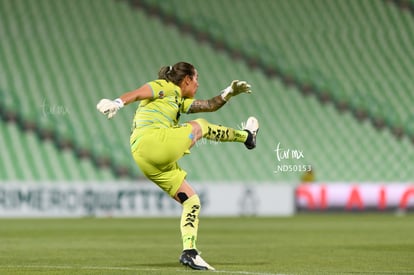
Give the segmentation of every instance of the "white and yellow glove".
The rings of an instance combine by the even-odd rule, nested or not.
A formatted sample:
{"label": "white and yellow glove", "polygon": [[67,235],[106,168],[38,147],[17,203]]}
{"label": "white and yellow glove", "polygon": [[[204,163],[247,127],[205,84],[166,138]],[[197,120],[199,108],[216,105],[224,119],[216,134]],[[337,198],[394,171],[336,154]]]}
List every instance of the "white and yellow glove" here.
{"label": "white and yellow glove", "polygon": [[221,92],[221,96],[225,102],[226,101],[227,101],[233,96],[239,95],[241,93],[251,93],[251,89],[250,91],[251,86],[245,81],[233,80],[230,85]]}
{"label": "white and yellow glove", "polygon": [[96,108],[97,106],[98,111],[107,116],[108,119],[110,119],[115,116],[115,115],[119,109],[121,109],[124,105],[123,101],[119,98],[118,98],[114,100],[106,99],[101,99],[97,105]]}

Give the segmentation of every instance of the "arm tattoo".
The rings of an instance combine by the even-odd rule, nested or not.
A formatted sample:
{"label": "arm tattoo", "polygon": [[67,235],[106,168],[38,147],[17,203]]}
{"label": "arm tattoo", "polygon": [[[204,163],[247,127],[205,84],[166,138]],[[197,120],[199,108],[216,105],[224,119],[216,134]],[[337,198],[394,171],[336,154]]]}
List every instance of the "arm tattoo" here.
{"label": "arm tattoo", "polygon": [[195,100],[192,104],[188,112],[189,113],[208,112],[213,112],[217,110],[223,106],[223,105],[227,102],[222,99],[221,95],[219,95],[207,100]]}

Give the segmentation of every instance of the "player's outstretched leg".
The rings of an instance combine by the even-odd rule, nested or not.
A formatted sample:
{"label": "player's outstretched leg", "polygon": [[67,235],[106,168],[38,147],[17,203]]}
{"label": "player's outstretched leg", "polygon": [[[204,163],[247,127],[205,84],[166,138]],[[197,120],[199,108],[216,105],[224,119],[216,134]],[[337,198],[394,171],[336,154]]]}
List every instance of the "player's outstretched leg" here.
{"label": "player's outstretched leg", "polygon": [[200,126],[202,133],[202,137],[212,140],[226,142],[243,142],[248,149],[252,149],[256,147],[256,136],[259,129],[259,125],[258,120],[254,117],[249,117],[246,122],[243,126],[244,130],[238,130],[220,125],[212,124],[206,120],[201,118],[194,120]]}

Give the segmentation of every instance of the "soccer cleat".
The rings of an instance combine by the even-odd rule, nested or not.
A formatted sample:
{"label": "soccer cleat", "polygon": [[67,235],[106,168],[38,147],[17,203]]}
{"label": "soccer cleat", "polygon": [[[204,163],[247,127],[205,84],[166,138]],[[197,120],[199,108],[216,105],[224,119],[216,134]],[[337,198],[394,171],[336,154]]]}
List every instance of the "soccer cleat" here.
{"label": "soccer cleat", "polygon": [[184,250],[181,255],[179,259],[180,263],[193,269],[198,270],[215,270],[214,268],[204,261],[198,253],[196,249],[191,249],[187,250]]}
{"label": "soccer cleat", "polygon": [[259,125],[258,120],[254,117],[249,117],[245,125],[244,126],[244,130],[248,132],[249,134],[247,139],[245,143],[244,143],[248,150],[253,149],[256,147],[256,137],[259,129]]}

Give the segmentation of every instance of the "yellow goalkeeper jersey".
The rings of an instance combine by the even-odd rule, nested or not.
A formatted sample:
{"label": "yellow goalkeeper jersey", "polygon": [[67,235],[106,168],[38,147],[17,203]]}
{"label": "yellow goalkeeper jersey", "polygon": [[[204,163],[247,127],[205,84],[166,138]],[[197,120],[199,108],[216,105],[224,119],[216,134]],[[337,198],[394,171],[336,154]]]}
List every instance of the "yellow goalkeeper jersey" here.
{"label": "yellow goalkeeper jersey", "polygon": [[137,109],[134,117],[132,130],[137,129],[169,128],[178,125],[179,118],[181,113],[187,113],[191,105],[195,99],[186,98],[182,98],[180,87],[171,82],[159,79],[147,83],[151,88],[154,96],[150,99],[146,99],[141,101]]}

